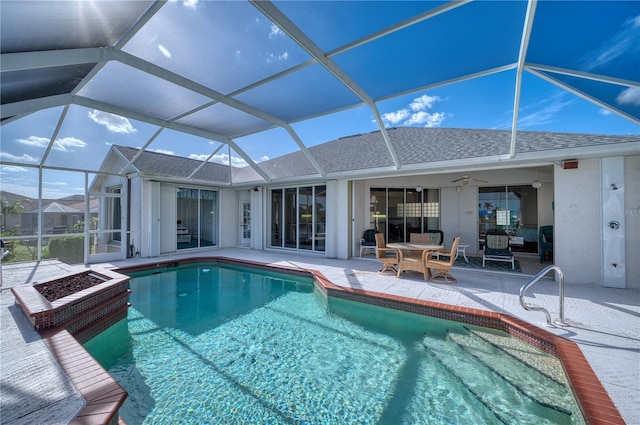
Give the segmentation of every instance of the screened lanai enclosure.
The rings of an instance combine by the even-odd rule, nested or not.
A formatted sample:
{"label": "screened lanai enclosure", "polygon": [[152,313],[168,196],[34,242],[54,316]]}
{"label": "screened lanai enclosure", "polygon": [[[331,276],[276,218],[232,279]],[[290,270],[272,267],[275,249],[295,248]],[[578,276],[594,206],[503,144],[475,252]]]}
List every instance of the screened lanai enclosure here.
{"label": "screened lanai enclosure", "polygon": [[[74,263],[160,254],[171,250],[247,244],[255,248],[290,248],[325,253],[332,208],[348,208],[333,203],[333,181],[455,173],[502,167],[527,168],[532,177],[577,147],[569,133],[618,135],[590,145],[584,152],[604,152],[606,143],[628,144],[627,135],[637,135],[640,118],[640,3],[628,1],[211,1],[72,1],[4,1],[0,1],[1,73],[1,144],[2,237],[10,253],[3,262],[58,258]],[[408,228],[424,229],[441,225],[441,184],[417,192],[409,185],[371,185],[363,196],[376,201],[354,206],[399,241]],[[435,137],[439,145],[392,130],[398,126],[452,129]],[[457,129],[499,130],[501,149],[490,150],[475,136]],[[524,191],[493,184],[479,192],[485,203],[502,193],[518,198]],[[584,117],[592,113],[615,122],[615,134]],[[398,203],[402,195],[402,217],[378,212]],[[552,148],[560,151],[547,157],[540,153]],[[440,106],[456,100],[458,107]],[[256,231],[264,237],[255,243]]]}

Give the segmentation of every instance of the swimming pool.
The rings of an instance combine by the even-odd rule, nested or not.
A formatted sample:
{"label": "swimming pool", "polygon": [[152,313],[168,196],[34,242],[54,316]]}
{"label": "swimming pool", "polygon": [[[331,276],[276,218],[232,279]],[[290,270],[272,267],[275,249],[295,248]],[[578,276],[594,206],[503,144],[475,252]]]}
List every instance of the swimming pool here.
{"label": "swimming pool", "polygon": [[[129,317],[87,342],[85,346],[130,394],[119,414],[128,424],[147,423],[321,423],[325,424],[508,423],[585,423],[554,357],[500,333],[455,322],[325,296],[309,278],[233,266],[194,264],[132,275]],[[515,359],[523,354],[537,366],[540,372]]]}

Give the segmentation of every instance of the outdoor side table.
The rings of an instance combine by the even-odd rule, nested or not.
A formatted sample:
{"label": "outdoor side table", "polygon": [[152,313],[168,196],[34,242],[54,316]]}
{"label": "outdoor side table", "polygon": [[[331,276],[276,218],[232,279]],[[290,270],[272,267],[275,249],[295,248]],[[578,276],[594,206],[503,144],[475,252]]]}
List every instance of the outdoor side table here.
{"label": "outdoor side table", "polygon": [[470,246],[471,245],[465,244],[458,244],[456,251],[456,254],[455,259],[457,259],[459,254],[462,254],[466,262],[468,263],[469,261],[466,256],[466,248]]}

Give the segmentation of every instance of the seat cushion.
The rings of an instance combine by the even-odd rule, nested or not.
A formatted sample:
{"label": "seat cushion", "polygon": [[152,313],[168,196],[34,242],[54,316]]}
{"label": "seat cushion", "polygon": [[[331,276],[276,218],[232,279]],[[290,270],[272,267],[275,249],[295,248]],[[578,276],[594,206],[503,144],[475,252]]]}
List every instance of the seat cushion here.
{"label": "seat cushion", "polygon": [[513,253],[508,249],[499,249],[485,248],[484,253],[485,256],[507,257],[512,257]]}

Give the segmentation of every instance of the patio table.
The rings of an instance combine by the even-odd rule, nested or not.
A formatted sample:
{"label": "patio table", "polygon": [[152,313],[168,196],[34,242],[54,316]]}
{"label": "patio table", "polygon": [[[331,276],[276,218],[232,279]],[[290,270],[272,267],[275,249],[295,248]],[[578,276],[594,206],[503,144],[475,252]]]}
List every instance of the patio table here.
{"label": "patio table", "polygon": [[[424,258],[429,252],[442,250],[445,246],[441,245],[437,245],[414,243],[388,243],[386,246],[395,250],[398,254],[398,266],[397,277],[400,277],[401,272],[410,270],[420,272],[425,276],[425,281],[427,278],[427,270],[425,267],[425,263]],[[410,251],[419,251],[421,255],[410,255]]]}

